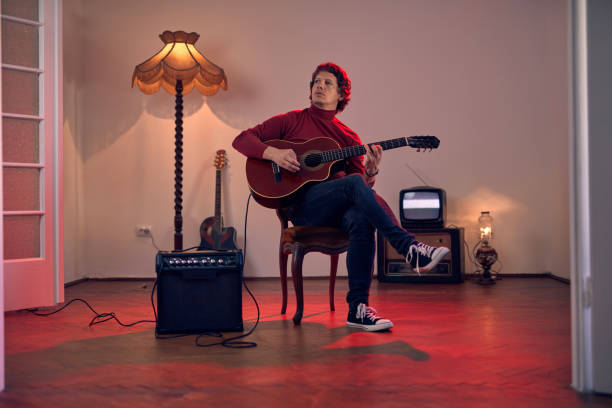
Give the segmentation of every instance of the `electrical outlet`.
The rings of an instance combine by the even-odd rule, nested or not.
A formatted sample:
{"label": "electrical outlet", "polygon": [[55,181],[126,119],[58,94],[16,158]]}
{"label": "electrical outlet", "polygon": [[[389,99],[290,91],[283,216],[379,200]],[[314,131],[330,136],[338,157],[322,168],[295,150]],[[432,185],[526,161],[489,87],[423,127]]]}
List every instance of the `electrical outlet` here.
{"label": "electrical outlet", "polygon": [[150,237],[152,233],[151,230],[151,225],[137,225],[136,228],[136,235],[142,237]]}

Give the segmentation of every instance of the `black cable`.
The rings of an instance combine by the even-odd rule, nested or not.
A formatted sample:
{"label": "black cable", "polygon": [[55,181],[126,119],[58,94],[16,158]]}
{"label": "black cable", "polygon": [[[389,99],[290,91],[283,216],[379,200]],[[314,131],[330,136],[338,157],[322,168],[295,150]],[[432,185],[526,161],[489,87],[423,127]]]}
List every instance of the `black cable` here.
{"label": "black cable", "polygon": [[254,296],[244,281],[243,280],[243,285],[253,300],[256,306],[257,310],[257,319],[254,325],[247,333],[229,338],[223,340],[219,342],[203,344],[199,343],[199,339],[205,335],[211,335],[210,333],[206,333],[197,335],[195,339],[195,345],[198,347],[208,347],[217,345],[221,345],[225,347],[232,348],[252,348],[257,346],[257,343],[248,341],[235,341],[246,337],[252,334],[258,325],[260,318],[260,311],[259,306]]}
{"label": "black cable", "polygon": [[154,302],[154,293],[156,289],[158,280],[157,281],[157,277],[154,282],[154,284],[152,288],[150,299],[156,323],[157,323],[158,318]]}
{"label": "black cable", "polygon": [[98,313],[84,300],[79,298],[75,298],[71,300],[68,303],[56,310],[51,312],[45,313],[37,312],[38,309],[26,309],[26,311],[38,316],[48,316],[56,313],[62,310],[68,306],[72,303],[76,301],[80,301],[84,303],[94,314],[98,315]]}
{"label": "black cable", "polygon": [[469,261],[478,268],[480,267],[480,264],[475,261],[472,255],[473,255],[470,251],[469,245],[468,244],[466,240],[464,240],[464,245],[466,249],[466,251],[468,255]]}
{"label": "black cable", "polygon": [[134,325],[142,323],[156,323],[156,320],[141,320],[131,323],[126,324],[120,321],[116,316],[114,312],[106,313],[98,313],[86,300],[79,298],[74,298],[64,305],[58,309],[51,312],[46,312],[44,313],[35,311],[38,309],[27,309],[25,310],[35,315],[45,317],[60,312],[74,302],[79,301],[85,304],[95,315],[89,323],[88,326],[90,327],[96,324],[102,323],[111,319],[116,321],[120,325],[126,327],[134,326]]}
{"label": "black cable", "polygon": [[[79,301],[85,304],[95,315],[89,323],[89,327],[111,320],[115,320],[120,326],[127,327],[142,323],[157,323],[158,317],[155,305],[154,298],[155,291],[157,287],[158,280],[156,279],[152,288],[150,298],[155,320],[141,320],[127,324],[120,321],[114,312],[106,313],[98,313],[86,300],[79,298],[74,298],[58,309],[51,312],[45,313],[37,312],[36,309],[25,309],[29,312],[38,316],[48,316],[60,312],[74,302]],[[221,345],[231,348],[247,348],[256,347],[258,343],[243,341],[234,341],[246,337],[254,332],[259,323],[260,317],[260,309],[257,300],[243,279],[243,284],[248,293],[254,301],[257,311],[257,318],[255,324],[247,333],[229,338],[223,340],[219,342],[207,344],[200,344],[198,340],[203,336],[207,336],[222,337],[222,334],[217,332],[206,332],[197,335],[195,339],[196,346],[201,347],[207,347],[217,345]],[[246,263],[247,245],[247,230],[248,212],[250,201],[252,194],[249,194],[246,207],[244,231],[244,257],[243,268]],[[155,337],[159,339],[166,339],[182,337],[193,335],[192,333],[167,336],[161,336],[155,333]],[[172,252],[184,252],[198,248],[198,246],[194,246],[183,250],[176,250]]]}
{"label": "black cable", "polygon": [[[464,237],[463,242],[463,246],[465,247],[467,255],[468,255],[469,261],[479,269],[480,268],[480,264],[479,264],[472,258],[472,254],[470,251],[470,249],[466,239]],[[446,227],[449,228],[460,228],[454,224],[450,224]],[[477,245],[481,242],[480,240]]]}
{"label": "black cable", "polygon": [[179,253],[180,253],[192,250],[200,247],[198,246],[194,246],[186,249],[180,250],[174,250],[170,252]]}
{"label": "black cable", "polygon": [[[198,347],[208,347],[216,345],[221,345],[230,348],[249,348],[256,347],[258,343],[243,341],[235,341],[238,339],[245,338],[254,332],[260,320],[260,309],[257,301],[255,297],[248,287],[244,279],[243,280],[243,285],[254,302],[257,310],[257,318],[254,325],[247,333],[229,338],[223,340],[219,342],[204,344],[199,343],[200,338],[206,335],[213,335],[210,333],[205,333],[197,335],[195,339],[195,345]],[[247,201],[246,207],[244,229],[244,256],[243,269],[246,264],[247,246],[247,226],[249,205],[252,194],[249,194]]]}

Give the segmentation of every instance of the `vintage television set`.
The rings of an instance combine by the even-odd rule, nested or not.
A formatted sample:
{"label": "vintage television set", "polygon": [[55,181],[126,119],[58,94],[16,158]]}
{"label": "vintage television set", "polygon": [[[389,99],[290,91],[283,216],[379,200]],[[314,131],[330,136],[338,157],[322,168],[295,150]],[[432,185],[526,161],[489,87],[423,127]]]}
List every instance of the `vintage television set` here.
{"label": "vintage television set", "polygon": [[446,194],[444,189],[427,186],[417,186],[409,188],[401,189],[399,196],[400,222],[403,227],[409,230],[413,229],[442,228],[445,226],[446,211]]}
{"label": "vintage television set", "polygon": [[446,194],[444,189],[428,186],[417,186],[403,189],[399,192],[399,216],[402,227],[413,233],[418,241],[434,246],[445,246],[450,249],[450,254],[432,270],[426,273],[417,273],[405,260],[405,254],[399,254],[379,232],[377,236],[377,273],[379,281],[388,282],[456,282],[462,282],[464,278],[464,229],[456,227],[445,228],[446,214]]}

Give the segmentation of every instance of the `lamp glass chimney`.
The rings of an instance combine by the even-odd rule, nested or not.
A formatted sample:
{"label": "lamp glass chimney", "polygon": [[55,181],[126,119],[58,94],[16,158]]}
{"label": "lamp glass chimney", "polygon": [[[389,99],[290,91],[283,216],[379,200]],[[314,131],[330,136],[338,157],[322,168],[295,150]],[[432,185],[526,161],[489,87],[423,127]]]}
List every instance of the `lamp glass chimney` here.
{"label": "lamp glass chimney", "polygon": [[489,211],[482,211],[478,221],[480,229],[480,239],[486,242],[486,241],[490,240],[493,236],[493,219],[491,216]]}

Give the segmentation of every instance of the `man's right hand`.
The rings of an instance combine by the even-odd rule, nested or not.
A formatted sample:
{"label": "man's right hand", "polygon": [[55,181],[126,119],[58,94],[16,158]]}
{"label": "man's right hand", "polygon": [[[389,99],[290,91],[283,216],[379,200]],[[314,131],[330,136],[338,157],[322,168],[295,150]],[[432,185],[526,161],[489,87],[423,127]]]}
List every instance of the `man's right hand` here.
{"label": "man's right hand", "polygon": [[295,152],[291,149],[279,149],[272,146],[268,146],[263,153],[263,159],[270,160],[274,162],[281,167],[291,172],[297,172],[300,168],[300,164],[298,160]]}

